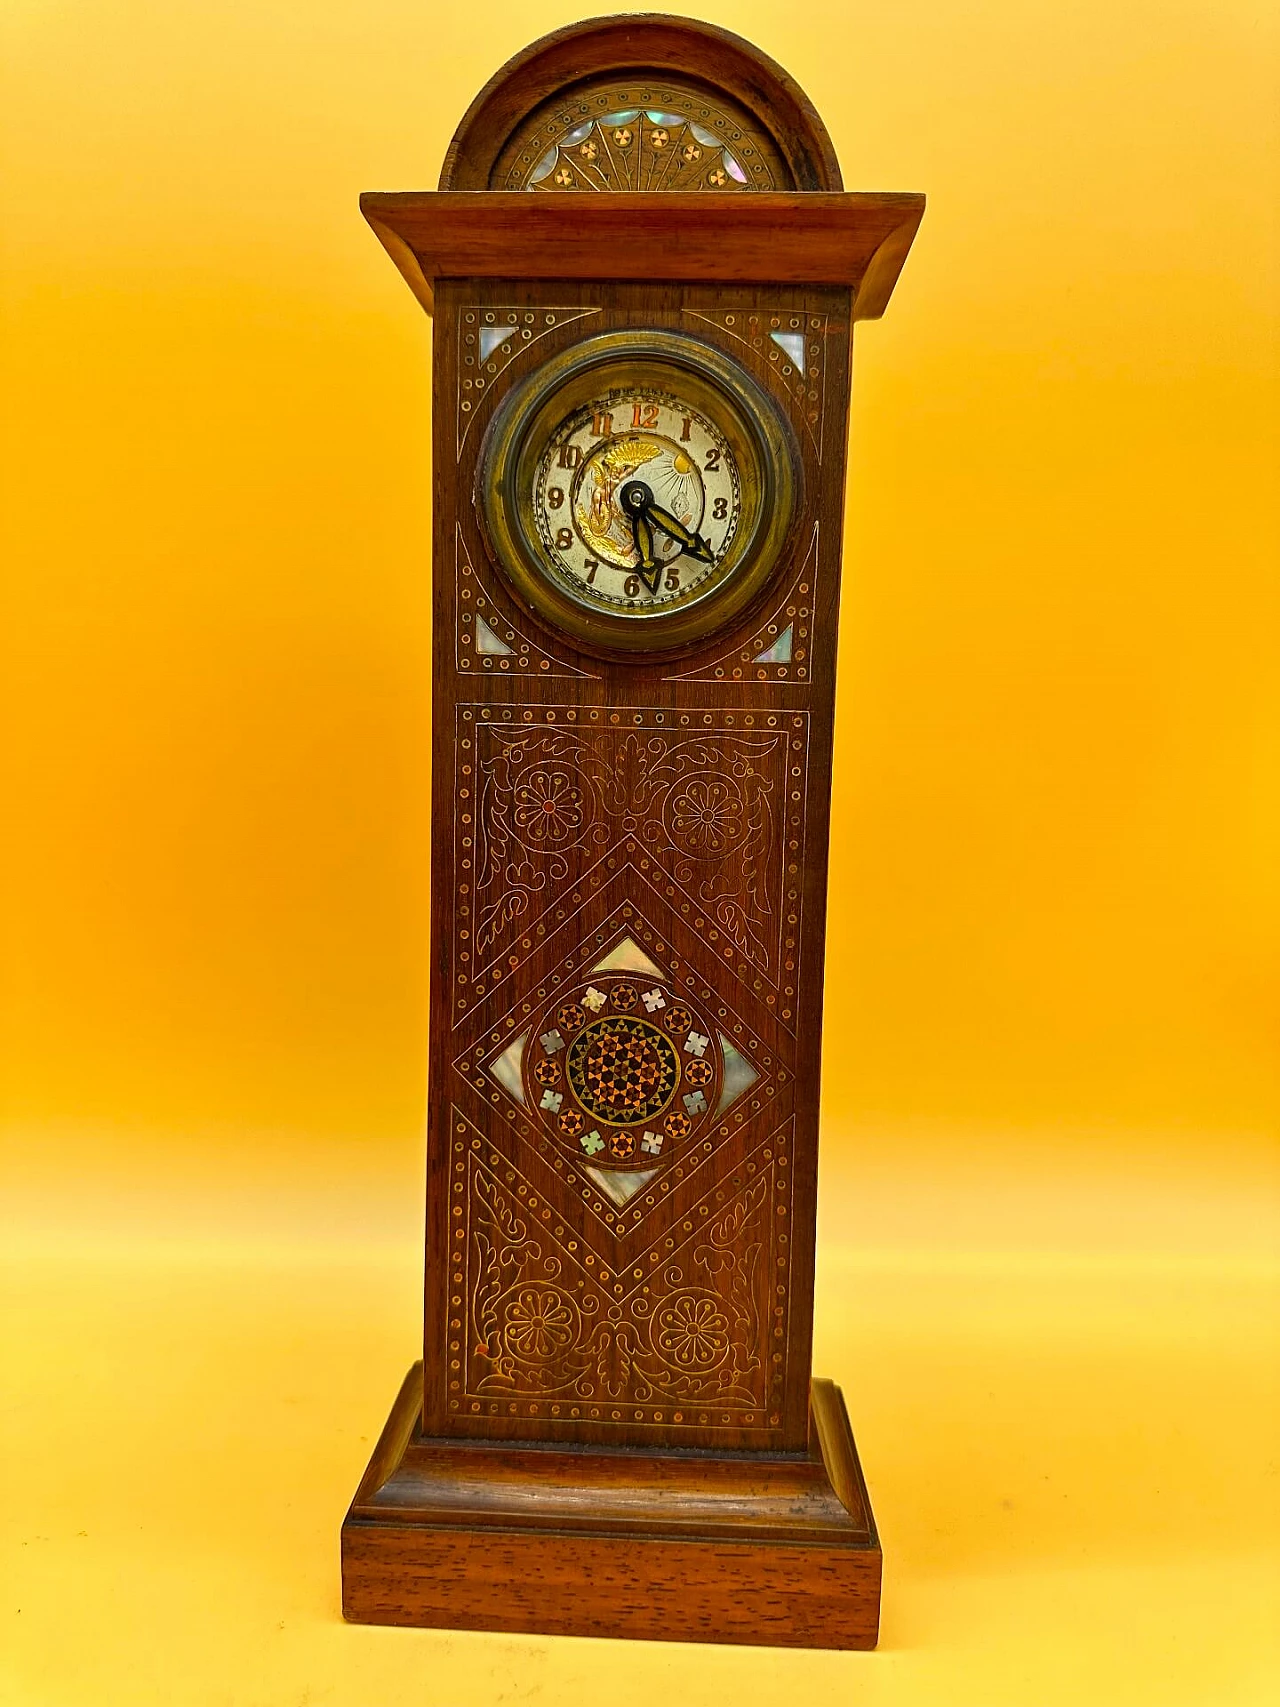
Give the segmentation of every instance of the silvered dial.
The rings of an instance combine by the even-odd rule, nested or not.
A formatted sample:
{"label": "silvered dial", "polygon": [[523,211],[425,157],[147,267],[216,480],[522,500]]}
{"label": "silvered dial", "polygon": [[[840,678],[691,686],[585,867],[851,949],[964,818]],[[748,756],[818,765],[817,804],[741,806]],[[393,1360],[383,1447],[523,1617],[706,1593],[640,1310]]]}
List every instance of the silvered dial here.
{"label": "silvered dial", "polygon": [[552,428],[533,469],[532,510],[545,559],[557,582],[580,604],[623,616],[679,609],[703,589],[731,545],[741,517],[741,476],[731,443],[709,412],[673,390],[633,383],[605,391],[575,408]]}

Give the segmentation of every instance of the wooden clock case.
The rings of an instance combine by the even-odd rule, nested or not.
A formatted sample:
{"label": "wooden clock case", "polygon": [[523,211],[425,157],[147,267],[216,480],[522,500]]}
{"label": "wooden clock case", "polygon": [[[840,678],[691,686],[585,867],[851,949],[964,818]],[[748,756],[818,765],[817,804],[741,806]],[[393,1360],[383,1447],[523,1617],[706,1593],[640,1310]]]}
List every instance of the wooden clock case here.
{"label": "wooden clock case", "polygon": [[[574,26],[532,45],[482,90],[452,140],[438,193],[365,195],[363,212],[434,323],[434,590],[432,943],[424,1360],[408,1374],[342,1528],[343,1613],[359,1622],[829,1647],[872,1647],[878,1630],[881,1552],[840,1389],[810,1373],[830,768],[852,323],[882,313],[924,210],[922,196],[844,194],[828,133],[793,80],[747,43],[705,24],[633,16]],[[635,328],[692,337],[738,366],[775,401],[794,448],[797,505],[784,548],[757,597],[712,632],[674,649],[622,652],[557,627],[522,597],[491,552],[479,484],[489,426],[514,388],[587,338]],[[686,1094],[653,1130],[583,1131],[572,1050],[601,1014],[670,1063]]]}

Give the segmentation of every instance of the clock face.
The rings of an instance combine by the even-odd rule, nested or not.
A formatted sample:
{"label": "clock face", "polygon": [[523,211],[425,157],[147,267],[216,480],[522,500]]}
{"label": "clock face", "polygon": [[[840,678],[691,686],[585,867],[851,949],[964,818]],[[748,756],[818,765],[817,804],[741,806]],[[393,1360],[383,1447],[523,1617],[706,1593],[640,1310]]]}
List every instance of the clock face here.
{"label": "clock face", "polygon": [[481,502],[495,554],[527,602],[595,650],[677,647],[729,621],[753,597],[777,561],[794,510],[796,457],[777,410],[748,374],[720,351],[683,335],[656,332],[603,334],[557,356],[500,407],[490,427],[480,468]]}
{"label": "clock face", "polygon": [[606,391],[589,399],[554,426],[535,468],[532,507],[547,564],[570,596],[586,607],[611,612],[670,610],[690,602],[714,577],[731,546],[742,515],[742,479],[731,439],[712,414],[675,390],[639,383]]}

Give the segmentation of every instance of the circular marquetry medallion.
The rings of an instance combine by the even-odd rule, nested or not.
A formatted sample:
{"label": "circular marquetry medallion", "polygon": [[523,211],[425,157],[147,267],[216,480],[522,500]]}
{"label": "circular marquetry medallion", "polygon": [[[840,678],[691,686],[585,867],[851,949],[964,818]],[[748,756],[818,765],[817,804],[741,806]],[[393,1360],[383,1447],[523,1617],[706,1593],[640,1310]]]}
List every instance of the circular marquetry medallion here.
{"label": "circular marquetry medallion", "polygon": [[698,1132],[716,1113],[724,1080],[721,1039],[713,1024],[667,984],[632,971],[595,972],[577,988],[560,994],[536,1021],[523,1057],[527,1101],[551,1136],[598,1167],[652,1167]]}
{"label": "circular marquetry medallion", "polygon": [[680,1063],[670,1040],[649,1022],[621,1014],[602,1017],[584,1028],[570,1048],[566,1060],[566,1078],[580,1106],[595,1119],[630,1125],[659,1117],[671,1102],[680,1080]]}

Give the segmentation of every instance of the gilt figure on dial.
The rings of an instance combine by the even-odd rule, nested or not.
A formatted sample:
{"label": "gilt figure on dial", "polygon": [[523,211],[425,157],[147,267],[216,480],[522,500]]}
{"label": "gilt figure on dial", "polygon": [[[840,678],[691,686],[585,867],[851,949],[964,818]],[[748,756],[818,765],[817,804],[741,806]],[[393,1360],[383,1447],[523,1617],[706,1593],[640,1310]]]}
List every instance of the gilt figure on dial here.
{"label": "gilt figure on dial", "polygon": [[724,625],[749,602],[777,563],[794,512],[797,460],[786,423],[759,385],[724,353],[687,336],[658,332],[605,334],[561,353],[509,398],[493,419],[481,468],[481,500],[495,554],[528,604],[590,646],[605,651],[679,646]]}
{"label": "gilt figure on dial", "polygon": [[688,598],[707,578],[731,542],[739,518],[741,498],[738,468],[729,439],[712,420],[675,392],[631,386],[591,399],[564,421],[547,446],[536,471],[534,501],[539,533],[550,559],[577,594],[616,608],[672,606]]}

